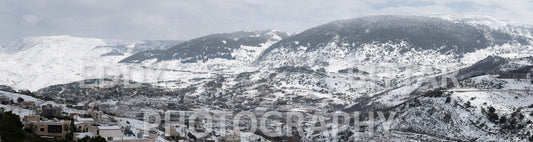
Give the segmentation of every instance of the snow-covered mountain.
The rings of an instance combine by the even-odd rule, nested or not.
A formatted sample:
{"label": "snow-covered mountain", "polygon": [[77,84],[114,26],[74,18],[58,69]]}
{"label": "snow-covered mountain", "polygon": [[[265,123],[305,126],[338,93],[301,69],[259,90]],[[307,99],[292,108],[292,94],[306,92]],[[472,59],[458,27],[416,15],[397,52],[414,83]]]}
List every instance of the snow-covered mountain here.
{"label": "snow-covered mountain", "polygon": [[271,45],[288,36],[290,34],[277,30],[264,30],[260,31],[241,31],[229,33],[214,34],[201,37],[186,41],[168,49],[164,50],[150,50],[138,53],[128,57],[120,61],[120,65],[138,68],[145,68],[150,70],[149,76],[137,75],[137,79],[132,79],[135,81],[152,83],[153,85],[176,89],[184,88],[194,84],[205,83],[205,79],[216,77],[219,74],[231,74],[235,75],[242,72],[253,71],[257,69],[250,65],[261,53]]}
{"label": "snow-covered mountain", "polygon": [[[169,108],[199,108],[203,110],[218,110],[251,111],[259,115],[266,110],[316,112],[384,110],[398,112],[398,117],[391,126],[393,136],[405,140],[443,141],[448,140],[474,140],[478,136],[484,137],[479,141],[501,140],[506,141],[525,140],[532,126],[523,124],[533,117],[522,117],[520,121],[497,121],[486,116],[492,115],[491,106],[501,116],[514,119],[521,114],[531,113],[530,103],[531,93],[520,89],[532,86],[530,82],[496,77],[501,73],[523,73],[533,72],[533,27],[503,21],[488,17],[430,15],[426,16],[373,16],[337,21],[318,26],[294,35],[274,30],[213,34],[180,43],[176,41],[130,41],[108,40],[62,36],[25,38],[0,47],[0,83],[23,89],[38,90],[37,94],[76,104],[90,104],[112,112],[118,112],[135,117],[140,109]],[[327,131],[306,135],[300,139],[311,141],[357,140],[356,132],[351,131],[351,125],[344,130]],[[112,78],[141,82],[143,86],[138,88],[111,85],[107,88],[80,88],[81,81],[97,82],[101,77],[106,83],[113,82]],[[140,74],[130,72],[96,73],[86,71],[86,66],[95,67],[118,66],[114,69],[136,69]],[[513,127],[512,131],[519,134],[508,133],[511,123],[524,126],[519,129]],[[331,137],[336,132],[344,132],[343,137]]]}
{"label": "snow-covered mountain", "polygon": [[[258,71],[263,73],[292,68],[302,68],[325,73],[326,77],[314,78],[313,84],[326,81],[328,85],[319,89],[327,92],[350,93],[354,96],[377,93],[407,85],[412,78],[423,78],[445,72],[467,67],[488,56],[519,57],[528,56],[533,53],[532,26],[515,24],[486,17],[458,17],[437,15],[421,16],[388,16],[373,16],[337,21],[318,26],[294,35],[274,30],[254,31],[248,32],[244,31],[209,35],[180,43],[176,41],[131,41],[109,40],[63,36],[25,38],[1,46],[0,53],[3,69],[0,73],[7,77],[0,80],[1,83],[19,88],[35,90],[50,85],[101,77],[83,73],[87,66],[112,66],[120,68],[146,68],[155,72],[160,71],[169,72],[168,74],[136,75],[144,78],[130,80],[174,88],[180,88],[199,83],[199,78],[212,78],[220,74],[237,75],[241,73]],[[122,76],[122,73],[115,73],[110,76]],[[336,78],[344,75],[344,79]],[[360,86],[364,84],[374,87]],[[355,70],[360,74],[353,74]]]}
{"label": "snow-covered mountain", "polygon": [[[391,127],[393,131],[405,132],[413,134],[421,134],[427,137],[436,137],[449,140],[458,141],[470,140],[477,141],[525,141],[533,139],[533,135],[531,135],[533,115],[532,102],[531,95],[533,87],[533,82],[531,82],[531,76],[518,78],[500,76],[508,73],[515,74],[531,74],[533,71],[533,62],[532,57],[514,59],[498,57],[489,57],[469,67],[462,69],[457,76],[459,80],[458,84],[442,88],[409,94],[403,94],[385,93],[376,97],[377,101],[370,101],[370,104],[380,103],[388,106],[386,110],[390,112],[396,112],[397,117]],[[409,95],[410,99],[406,99],[400,103],[393,103],[397,100]],[[360,105],[358,109],[365,108]]]}
{"label": "snow-covered mountain", "polygon": [[[141,71],[128,79],[132,80],[150,83],[165,81],[178,82],[179,86],[187,86],[187,84],[181,84],[182,80],[190,81],[191,79],[211,76],[210,71],[224,71],[228,69],[244,69],[265,49],[288,34],[280,31],[272,30],[244,32],[243,31],[231,33],[210,35],[185,42],[166,40],[150,40],[136,41],[83,38],[67,36],[30,37],[11,42],[0,46],[0,57],[3,57],[0,65],[3,69],[0,73],[6,77],[1,79],[0,83],[20,89],[29,89],[33,91],[50,85],[67,83],[87,79],[109,77],[116,77],[125,75],[130,76],[131,67],[140,70],[144,68],[156,68],[149,71]],[[161,77],[158,73],[162,70],[170,72],[165,75],[173,78]],[[146,72],[155,72],[152,75]],[[135,64],[142,61],[143,64]],[[143,55],[152,55],[146,57]],[[157,62],[153,63],[155,58]],[[168,85],[172,87],[177,85]]]}
{"label": "snow-covered mountain", "polygon": [[[532,27],[509,25],[494,25],[488,22],[480,22],[476,23],[471,19],[458,19],[423,16],[370,16],[352,19],[336,21],[315,27],[284,39],[272,45],[259,57],[257,63],[261,65],[267,65],[275,67],[290,65],[324,66],[326,62],[331,70],[336,66],[345,66],[347,62],[352,63],[380,62],[395,63],[419,63],[421,59],[432,64],[439,62],[446,62],[463,57],[467,54],[488,48],[509,45],[518,47],[532,44]],[[463,62],[462,59],[450,62]]]}
{"label": "snow-covered mountain", "polygon": [[[337,78],[327,80],[335,80],[339,86],[330,88],[331,92],[341,92],[346,93],[350,90],[359,90],[359,92],[372,92],[368,95],[412,84],[412,79],[420,79],[467,67],[491,55],[517,58],[533,55],[533,40],[530,26],[510,24],[504,24],[500,21],[483,17],[466,17],[434,16],[374,16],[336,21],[318,26],[286,38],[274,44],[264,51],[253,64],[264,69],[277,68],[287,66],[306,66],[312,69],[323,69],[327,72],[337,72],[355,69],[366,72],[369,74],[352,76],[361,79],[341,81]],[[370,87],[365,87],[364,84],[375,84]],[[339,87],[341,86],[353,86],[351,87]]]}
{"label": "snow-covered mountain", "polygon": [[194,39],[184,42],[166,50],[154,50],[138,53],[122,60],[123,63],[139,63],[148,60],[154,59],[159,62],[162,61],[179,60],[183,63],[205,62],[209,60],[218,58],[222,59],[235,60],[238,53],[234,53],[243,48],[250,47],[250,49],[244,49],[247,50],[254,50],[253,52],[262,52],[261,47],[265,47],[265,44],[278,41],[289,35],[281,31],[269,30],[264,31],[251,31],[253,32],[242,31],[230,33],[214,34]]}
{"label": "snow-covered mountain", "polygon": [[262,31],[241,31],[230,33],[213,34],[186,41],[171,48],[164,50],[150,50],[138,53],[121,60],[120,63],[127,64],[131,66],[138,66],[174,71],[195,72],[201,74],[236,73],[254,70],[250,65],[261,53],[271,45],[288,36],[290,34],[276,30],[264,30]]}
{"label": "snow-covered mountain", "polygon": [[91,38],[84,38],[69,36],[47,36],[43,37],[32,37],[20,39],[1,46],[0,52],[0,76],[2,76],[0,83],[22,89],[36,90],[51,85],[82,80],[86,78],[84,72],[85,68],[90,66],[94,67],[115,66],[117,62],[128,56],[138,52],[154,49],[165,49],[178,43],[180,41],[126,41],[110,40]]}
{"label": "snow-covered mountain", "polygon": [[100,56],[115,56],[119,55],[130,56],[130,55],[149,50],[165,50],[182,42],[184,41],[174,40],[148,40],[134,41],[112,40],[105,40],[107,44],[107,45],[102,46],[98,46],[98,48],[108,48],[113,49],[112,51],[102,55]]}

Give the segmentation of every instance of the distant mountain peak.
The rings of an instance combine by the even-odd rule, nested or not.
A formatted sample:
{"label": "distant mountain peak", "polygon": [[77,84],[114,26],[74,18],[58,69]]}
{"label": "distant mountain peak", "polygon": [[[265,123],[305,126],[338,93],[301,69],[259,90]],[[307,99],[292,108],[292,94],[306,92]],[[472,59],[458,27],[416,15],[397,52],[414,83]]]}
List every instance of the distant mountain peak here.
{"label": "distant mountain peak", "polygon": [[243,46],[259,47],[268,42],[276,42],[289,35],[287,33],[276,30],[262,30],[260,31],[240,31],[229,33],[223,33],[213,34],[186,41],[166,50],[150,50],[133,55],[120,61],[122,63],[139,63],[146,60],[157,59],[157,61],[162,61],[179,60],[183,63],[203,62],[208,60],[218,58],[232,60],[236,58],[232,54],[235,50],[240,48]]}
{"label": "distant mountain peak", "polygon": [[59,48],[80,47],[89,47],[93,45],[96,46],[100,45],[104,45],[106,43],[102,39],[94,38],[88,38],[78,37],[67,35],[60,35],[56,36],[41,36],[27,37],[19,39],[13,41],[3,45],[3,49],[2,52],[12,53],[17,52],[31,48]]}
{"label": "distant mountain peak", "polygon": [[[450,18],[448,19],[437,16],[386,15],[379,15],[377,16],[369,16],[343,20],[338,20],[318,26],[288,37],[274,44],[263,52],[258,59],[259,62],[269,62],[281,54],[291,54],[296,56],[290,57],[278,57],[285,59],[282,61],[293,61],[299,58],[303,59],[308,58],[306,53],[315,52],[328,52],[334,49],[346,54],[355,52],[367,46],[380,45],[378,48],[387,48],[387,50],[398,50],[400,53],[412,51],[436,51],[442,54],[453,54],[459,56],[492,46],[517,43],[523,45],[527,45],[531,44],[532,39],[529,35],[533,30],[521,27],[493,28],[494,25],[485,25],[491,23],[483,22],[474,18],[469,19],[465,18]],[[480,18],[483,20],[495,20],[491,18]],[[331,55],[341,55],[337,53]],[[285,64],[278,62],[277,64]]]}

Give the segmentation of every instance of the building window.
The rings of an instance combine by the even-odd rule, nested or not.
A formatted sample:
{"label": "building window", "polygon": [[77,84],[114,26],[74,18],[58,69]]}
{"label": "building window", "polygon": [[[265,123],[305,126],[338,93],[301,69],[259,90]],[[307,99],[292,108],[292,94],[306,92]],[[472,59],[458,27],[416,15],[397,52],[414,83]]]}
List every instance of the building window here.
{"label": "building window", "polygon": [[48,133],[62,133],[62,125],[48,125]]}
{"label": "building window", "polygon": [[44,132],[44,128],[40,128],[40,131],[43,132]]}
{"label": "building window", "polygon": [[113,137],[108,137],[107,139],[108,141],[112,141],[113,139]]}

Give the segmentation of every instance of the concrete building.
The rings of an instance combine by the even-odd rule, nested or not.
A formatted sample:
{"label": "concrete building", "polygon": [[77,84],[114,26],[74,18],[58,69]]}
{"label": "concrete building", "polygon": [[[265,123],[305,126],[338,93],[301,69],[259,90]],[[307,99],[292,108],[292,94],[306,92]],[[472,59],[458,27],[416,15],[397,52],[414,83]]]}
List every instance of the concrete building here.
{"label": "concrete building", "polygon": [[104,138],[108,141],[111,141],[120,139],[122,136],[122,131],[121,127],[117,126],[89,126],[88,131],[96,136],[100,136]]}
{"label": "concrete building", "polygon": [[45,105],[43,105],[41,106],[40,115],[44,117],[53,117],[62,116],[62,112],[63,112],[61,107],[54,107],[53,105],[49,104]]}
{"label": "concrete building", "polygon": [[25,109],[35,110],[36,106],[35,102],[33,101],[24,101],[20,102],[21,107]]}
{"label": "concrete building", "polygon": [[98,130],[97,135],[99,135],[107,139],[108,140],[113,140],[113,138],[118,138],[122,136],[122,131],[120,127],[118,126],[98,126]]}
{"label": "concrete building", "polygon": [[95,120],[94,122],[93,118],[83,118],[81,117],[77,114],[72,114],[70,117],[74,119],[74,124],[77,130],[77,131],[82,132],[88,132],[89,130],[89,126],[95,125]]}
{"label": "concrete building", "polygon": [[69,127],[71,122],[70,121],[60,120],[54,119],[56,120],[40,120],[40,116],[38,115],[32,115],[28,116],[24,116],[23,123],[25,128],[33,127],[31,128],[33,129],[35,134],[41,138],[48,139],[65,139],[67,134],[71,131]]}
{"label": "concrete building", "polygon": [[97,123],[102,123],[103,121],[103,112],[101,111],[97,108],[94,108],[89,111],[91,116],[92,116],[93,120]]}
{"label": "concrete building", "polygon": [[143,137],[139,138],[134,136],[124,136],[121,134],[122,130],[119,126],[92,126],[89,128],[89,132],[80,132],[74,133],[74,141],[81,139],[87,136],[90,137],[100,136],[106,139],[107,141],[112,142],[154,142],[158,138],[156,137]]}

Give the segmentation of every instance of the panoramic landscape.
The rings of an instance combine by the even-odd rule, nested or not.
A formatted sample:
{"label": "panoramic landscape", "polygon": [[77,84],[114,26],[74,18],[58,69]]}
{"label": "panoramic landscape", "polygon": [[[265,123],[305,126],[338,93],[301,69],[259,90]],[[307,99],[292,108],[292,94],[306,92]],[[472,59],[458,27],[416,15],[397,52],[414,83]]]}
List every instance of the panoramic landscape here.
{"label": "panoramic landscape", "polygon": [[106,4],[102,1],[12,1],[0,2],[0,98],[0,142],[70,142],[96,142],[105,141],[128,142],[166,142],[211,141],[215,142],[312,141],[342,142],[351,141],[533,141],[533,22],[530,18],[533,13],[533,1],[496,2],[458,1],[453,2],[431,1],[384,1],[380,2],[320,1],[279,1],[261,2],[243,1],[207,2],[159,1],[116,1]]}

